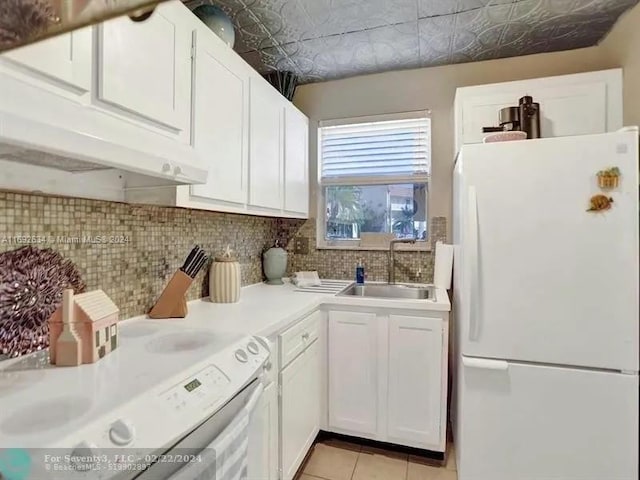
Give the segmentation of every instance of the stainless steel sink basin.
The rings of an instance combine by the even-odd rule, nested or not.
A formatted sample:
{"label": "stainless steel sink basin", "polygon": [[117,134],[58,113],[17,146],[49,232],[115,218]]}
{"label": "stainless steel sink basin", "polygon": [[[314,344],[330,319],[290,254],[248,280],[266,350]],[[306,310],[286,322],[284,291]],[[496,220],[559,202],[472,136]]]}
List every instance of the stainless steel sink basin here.
{"label": "stainless steel sink basin", "polygon": [[432,287],[423,287],[395,284],[364,284],[364,285],[352,284],[337,295],[340,296],[362,297],[379,298],[410,299],[421,300],[434,299],[434,292]]}

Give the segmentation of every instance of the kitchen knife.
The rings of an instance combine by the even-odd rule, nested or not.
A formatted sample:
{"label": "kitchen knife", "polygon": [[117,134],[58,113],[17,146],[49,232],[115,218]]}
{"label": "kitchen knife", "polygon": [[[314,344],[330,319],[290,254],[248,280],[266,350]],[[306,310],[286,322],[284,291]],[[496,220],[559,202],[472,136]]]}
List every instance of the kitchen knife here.
{"label": "kitchen knife", "polygon": [[201,269],[204,265],[209,259],[208,256],[205,255],[205,256],[201,258],[201,260],[197,263],[194,271],[192,275],[190,276],[193,278],[195,278]]}
{"label": "kitchen knife", "polygon": [[189,277],[195,278],[195,276],[194,272],[196,268],[203,258],[207,256],[204,250],[200,249],[188,268],[185,272]]}
{"label": "kitchen knife", "polygon": [[192,248],[192,249],[188,255],[183,265],[180,269],[181,270],[186,273],[187,270],[199,251],[201,249],[200,248],[197,244],[196,246]]}

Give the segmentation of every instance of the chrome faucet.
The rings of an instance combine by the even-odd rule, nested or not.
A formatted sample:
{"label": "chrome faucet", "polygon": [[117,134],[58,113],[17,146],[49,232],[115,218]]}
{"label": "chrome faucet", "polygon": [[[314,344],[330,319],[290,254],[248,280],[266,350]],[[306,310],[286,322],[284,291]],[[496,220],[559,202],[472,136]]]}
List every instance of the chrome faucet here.
{"label": "chrome faucet", "polygon": [[404,239],[395,239],[390,241],[389,253],[388,260],[388,284],[395,284],[395,265],[394,248],[395,244],[402,243],[406,243],[415,244],[416,240],[415,238],[408,238]]}

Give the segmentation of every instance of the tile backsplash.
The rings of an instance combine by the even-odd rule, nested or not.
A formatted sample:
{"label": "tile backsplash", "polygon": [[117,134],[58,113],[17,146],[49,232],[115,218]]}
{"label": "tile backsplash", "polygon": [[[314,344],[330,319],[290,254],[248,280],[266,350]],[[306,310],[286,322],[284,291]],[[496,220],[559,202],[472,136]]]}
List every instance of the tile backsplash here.
{"label": "tile backsplash", "polygon": [[[364,260],[369,280],[387,280],[387,251],[373,251],[319,250],[315,248],[315,220],[282,219],[153,206],[144,206],[121,203],[61,197],[4,192],[0,192],[0,253],[28,245],[56,250],[76,264],[89,290],[102,288],[121,309],[121,318],[144,314],[150,309],[174,271],[178,268],[193,245],[198,243],[209,253],[220,254],[228,244],[235,250],[241,265],[243,286],[263,281],[261,254],[277,240],[289,250],[289,273],[302,270],[318,270],[322,278],[352,279],[359,258]],[[433,276],[433,256],[431,252],[397,252],[396,280],[430,282]],[[203,268],[188,292],[188,300],[208,296],[208,268]],[[446,239],[446,220],[439,216],[431,221],[431,243]],[[290,240],[296,236],[307,237],[309,244],[309,254],[295,254]]]}
{"label": "tile backsplash", "polygon": [[[220,254],[228,244],[235,250],[241,265],[243,286],[259,282],[263,279],[261,258],[262,252],[278,238],[285,244],[289,235],[296,231],[305,221],[218,213],[169,207],[143,206],[112,202],[4,192],[0,192],[0,253],[27,245],[54,249],[76,264],[89,290],[102,288],[120,308],[122,318],[143,314],[150,309],[173,272],[182,265],[186,255],[194,244],[200,244],[208,253]],[[188,292],[188,300],[208,296],[208,268],[203,268]]]}
{"label": "tile backsplash", "polygon": [[[315,219],[310,219],[298,230],[295,236],[303,237],[307,239],[309,246],[309,254],[294,254],[294,241],[288,244],[289,256],[289,268],[290,272],[312,270],[317,270],[321,278],[348,279],[353,279],[355,275],[355,268],[359,260],[363,260],[367,274],[367,279],[371,281],[387,281],[388,275],[388,251],[372,251],[321,249],[316,249],[316,226]],[[445,217],[435,217],[431,219],[429,240],[432,248],[431,252],[410,252],[396,251],[395,257],[396,263],[396,281],[401,282],[431,283],[433,279],[434,246],[437,241],[446,242],[447,225]]]}

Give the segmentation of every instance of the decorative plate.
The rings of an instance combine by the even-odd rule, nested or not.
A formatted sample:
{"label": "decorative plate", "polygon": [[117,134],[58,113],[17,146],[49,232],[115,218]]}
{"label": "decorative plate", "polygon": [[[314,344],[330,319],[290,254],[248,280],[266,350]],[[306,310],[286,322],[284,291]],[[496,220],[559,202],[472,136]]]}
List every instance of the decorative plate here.
{"label": "decorative plate", "polygon": [[86,286],[74,264],[59,253],[50,249],[40,249],[29,246],[0,254],[0,354],[15,357],[47,348],[49,344],[48,320],[62,302],[62,291],[66,288],[73,288],[76,293],[84,292]]}

